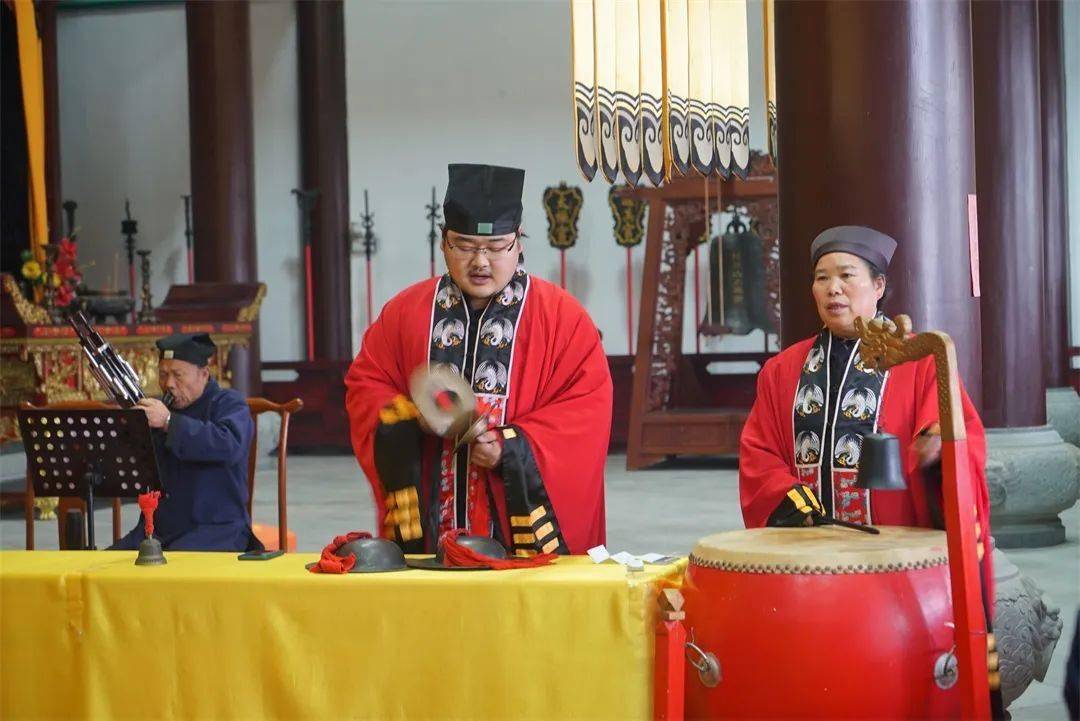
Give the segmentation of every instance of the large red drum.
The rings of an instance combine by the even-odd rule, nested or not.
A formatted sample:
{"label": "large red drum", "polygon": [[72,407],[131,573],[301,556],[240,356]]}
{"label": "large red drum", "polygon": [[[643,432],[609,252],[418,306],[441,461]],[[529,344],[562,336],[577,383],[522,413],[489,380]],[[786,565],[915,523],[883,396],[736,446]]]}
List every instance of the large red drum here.
{"label": "large red drum", "polygon": [[691,555],[684,591],[689,658],[700,670],[687,666],[686,695],[687,717],[706,719],[817,718],[826,719],[915,719],[959,717],[960,707],[953,642],[951,598],[945,533],[940,531],[882,526],[880,536],[837,527],[810,528],[763,528],[722,533],[701,539]]}

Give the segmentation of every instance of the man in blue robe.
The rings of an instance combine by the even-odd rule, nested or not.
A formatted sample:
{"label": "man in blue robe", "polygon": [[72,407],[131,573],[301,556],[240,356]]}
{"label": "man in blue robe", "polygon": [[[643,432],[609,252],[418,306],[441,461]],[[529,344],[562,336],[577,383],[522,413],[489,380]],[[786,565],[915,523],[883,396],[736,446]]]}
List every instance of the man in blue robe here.
{"label": "man in blue robe", "polygon": [[[159,340],[159,384],[165,394],[163,400],[145,398],[136,406],[145,412],[153,432],[157,461],[164,491],[154,516],[154,534],[161,542],[164,550],[211,551],[233,551],[262,550],[262,545],[254,536],[248,511],[248,460],[254,425],[244,398],[236,391],[222,388],[210,377],[208,362],[217,349],[207,333],[195,334],[175,334]],[[142,515],[136,527],[111,548],[118,550],[134,550],[145,537]]]}

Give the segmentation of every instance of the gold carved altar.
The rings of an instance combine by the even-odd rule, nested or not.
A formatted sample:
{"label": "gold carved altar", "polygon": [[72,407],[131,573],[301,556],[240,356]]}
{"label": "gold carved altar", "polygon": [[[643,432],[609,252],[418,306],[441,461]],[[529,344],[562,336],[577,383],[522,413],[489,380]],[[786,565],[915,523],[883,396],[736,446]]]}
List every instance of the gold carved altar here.
{"label": "gold carved altar", "polygon": [[[0,441],[19,440],[15,411],[21,403],[47,404],[83,400],[106,400],[105,394],[93,376],[74,330],[70,326],[53,324],[45,309],[35,305],[23,296],[13,277],[5,275],[2,279],[3,316],[0,320]],[[230,386],[229,356],[233,348],[248,346],[266,287],[261,286],[250,303],[238,310],[233,321],[205,320],[95,325],[98,332],[134,369],[148,393],[158,392],[158,354],[155,343],[159,338],[178,332],[190,333],[205,332],[210,334],[218,349],[210,363],[211,373],[224,386]]]}

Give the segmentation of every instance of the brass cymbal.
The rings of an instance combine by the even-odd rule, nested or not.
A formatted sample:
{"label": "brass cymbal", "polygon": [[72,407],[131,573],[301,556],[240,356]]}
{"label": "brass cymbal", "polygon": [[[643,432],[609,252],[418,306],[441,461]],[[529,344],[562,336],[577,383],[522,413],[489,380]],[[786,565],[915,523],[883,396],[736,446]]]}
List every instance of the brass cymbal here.
{"label": "brass cymbal", "polygon": [[[436,364],[429,367],[420,367],[413,374],[410,381],[410,391],[413,401],[424,420],[434,433],[443,437],[452,437],[471,434],[480,421],[476,417],[476,397],[466,381],[449,366],[444,364]],[[472,438],[486,430],[486,416],[484,425]]]}

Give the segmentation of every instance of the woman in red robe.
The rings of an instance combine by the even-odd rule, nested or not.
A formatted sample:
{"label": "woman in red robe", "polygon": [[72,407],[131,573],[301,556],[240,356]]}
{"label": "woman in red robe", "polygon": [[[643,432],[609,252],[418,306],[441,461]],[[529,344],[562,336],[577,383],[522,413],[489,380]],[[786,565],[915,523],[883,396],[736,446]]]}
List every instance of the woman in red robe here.
{"label": "woman in red robe", "polygon": [[[897,242],[876,230],[857,226],[840,226],[821,233],[811,246],[814,273],[811,291],[824,327],[819,334],[788,347],[766,363],[759,374],[756,400],[742,433],[740,447],[740,494],[745,526],[783,525],[785,497],[793,487],[807,488],[819,498],[825,515],[852,523],[942,528],[938,399],[933,357],[899,365],[883,373],[865,368],[860,357],[855,318],[872,319],[886,291],[886,271]],[[907,491],[867,491],[855,486],[862,436],[875,431],[898,436]],[[984,538],[989,534],[989,501],[985,475],[985,435],[983,425],[966,393],[962,390],[978,525]]]}
{"label": "woman in red robe", "polygon": [[[345,380],[353,449],[374,491],[381,534],[398,542],[408,552],[434,552],[439,535],[456,527],[495,538],[517,556],[541,553],[580,553],[605,541],[603,472],[610,432],[612,392],[609,370],[597,328],[580,304],[565,291],[522,270],[521,195],[525,171],[491,166],[451,165],[444,210],[443,251],[449,273],[415,284],[389,301],[368,331]],[[454,439],[437,437],[424,428],[408,395],[409,379],[416,368],[444,363],[463,376],[492,418],[490,429],[471,444],[454,450]]]}

